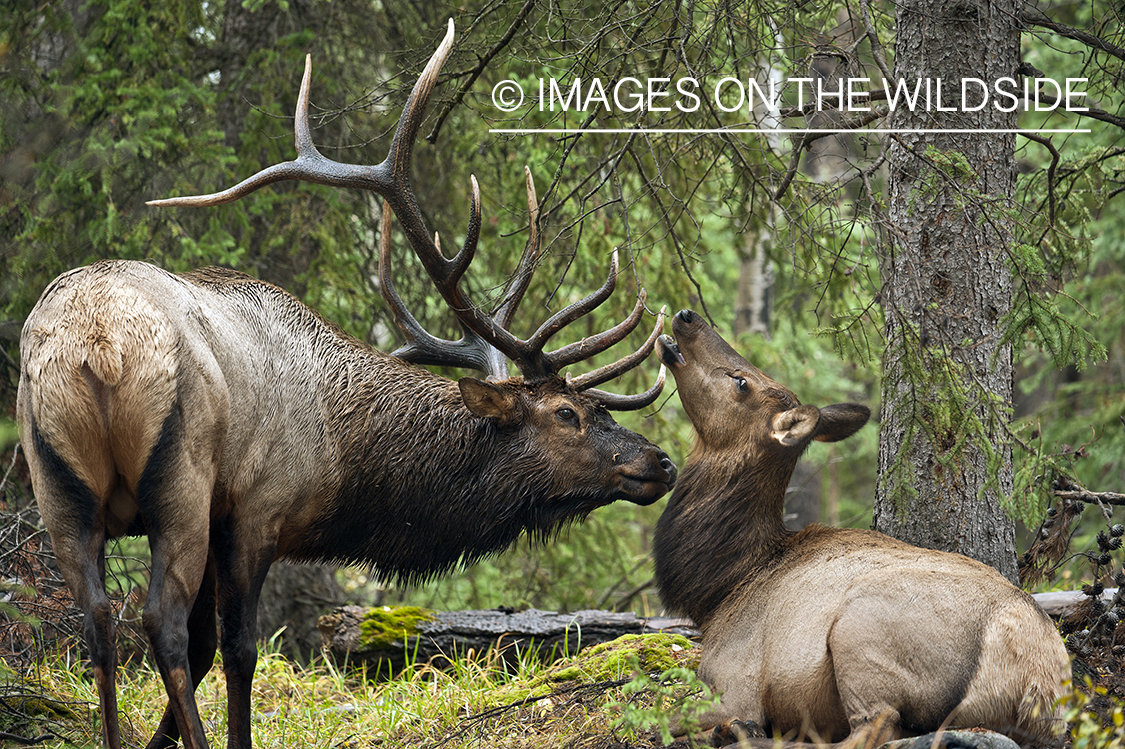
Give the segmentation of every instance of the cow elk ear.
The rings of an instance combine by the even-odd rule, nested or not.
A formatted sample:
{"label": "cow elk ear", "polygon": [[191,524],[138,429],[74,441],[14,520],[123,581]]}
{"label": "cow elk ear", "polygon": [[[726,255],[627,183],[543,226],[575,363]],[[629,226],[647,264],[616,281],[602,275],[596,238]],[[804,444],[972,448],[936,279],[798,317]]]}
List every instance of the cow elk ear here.
{"label": "cow elk ear", "polygon": [[816,440],[824,442],[835,442],[849,437],[861,428],[869,420],[870,410],[867,406],[853,403],[842,403],[830,405],[820,409],[820,422],[818,426]]}
{"label": "cow elk ear", "polygon": [[509,427],[518,423],[521,415],[520,407],[513,393],[496,385],[470,377],[460,378],[458,383],[464,404],[476,416],[496,419],[499,427]]}
{"label": "cow elk ear", "polygon": [[808,440],[816,430],[819,422],[818,408],[811,406],[803,405],[775,415],[773,419],[771,436],[781,444],[787,446],[794,446]]}

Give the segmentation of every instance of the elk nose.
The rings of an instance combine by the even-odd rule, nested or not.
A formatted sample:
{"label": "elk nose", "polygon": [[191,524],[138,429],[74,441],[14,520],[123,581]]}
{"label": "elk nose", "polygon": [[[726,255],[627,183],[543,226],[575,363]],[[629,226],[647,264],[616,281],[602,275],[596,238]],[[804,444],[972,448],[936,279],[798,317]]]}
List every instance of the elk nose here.
{"label": "elk nose", "polygon": [[675,465],[667,455],[661,451],[659,459],[660,467],[669,474],[670,480],[674,480],[677,473],[677,469]]}
{"label": "elk nose", "polygon": [[676,318],[685,324],[690,323],[693,321],[696,315],[691,309],[684,309],[676,313]]}

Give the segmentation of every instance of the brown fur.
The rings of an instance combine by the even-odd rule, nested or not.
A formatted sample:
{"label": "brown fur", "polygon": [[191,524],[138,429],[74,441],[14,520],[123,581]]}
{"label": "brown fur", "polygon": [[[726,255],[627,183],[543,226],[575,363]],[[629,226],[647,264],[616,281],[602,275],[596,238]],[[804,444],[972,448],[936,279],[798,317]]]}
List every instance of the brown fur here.
{"label": "brown fur", "polygon": [[696,314],[683,310],[672,320],[676,342],[661,339],[662,358],[675,375],[679,396],[697,432],[697,445],[658,524],[654,547],[657,583],[667,607],[690,615],[703,628],[702,679],[723,695],[720,706],[704,721],[706,729],[738,720],[756,723],[768,732],[810,735],[852,746],[866,740],[872,747],[900,735],[918,735],[949,726],[984,726],[1031,744],[1053,744],[1064,726],[1055,704],[1071,671],[1059,633],[1032,598],[989,567],[963,556],[913,547],[876,532],[811,526],[795,534],[782,525],[784,494],[798,457],[812,440],[836,441],[851,435],[868,420],[869,410],[853,403],[818,408],[801,405],[793,394],[748,363]]}
{"label": "brown fur", "polygon": [[532,386],[515,379],[498,383],[448,380],[379,352],[344,334],[281,289],[232,271],[213,268],[177,276],[141,262],[105,261],[62,275],[46,290],[28,318],[21,339],[22,370],[16,409],[37,498],[62,571],[86,617],[86,635],[99,688],[108,745],[119,746],[113,676],[116,664],[112,617],[103,582],[105,540],[127,533],[148,535],[154,563],[143,620],[169,694],[169,708],[149,747],[169,747],[182,734],[185,746],[206,746],[192,692],[214,660],[218,611],[228,688],[230,747],[250,747],[250,686],[256,658],[256,613],[261,584],[270,564],[279,557],[372,565],[378,574],[407,581],[425,580],[504,549],[525,532],[539,540],[617,498],[648,505],[671,488],[676,470],[662,451],[614,422],[604,408],[557,377]]}

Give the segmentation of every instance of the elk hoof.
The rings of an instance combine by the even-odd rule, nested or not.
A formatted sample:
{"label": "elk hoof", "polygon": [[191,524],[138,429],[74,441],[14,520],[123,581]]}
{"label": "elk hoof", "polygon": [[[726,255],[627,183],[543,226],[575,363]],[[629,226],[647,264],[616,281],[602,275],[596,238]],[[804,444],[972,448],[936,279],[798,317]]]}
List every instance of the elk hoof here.
{"label": "elk hoof", "polygon": [[758,738],[766,738],[766,734],[760,726],[752,721],[733,720],[718,725],[713,729],[710,738],[711,747],[725,747],[731,745],[738,745],[743,739]]}

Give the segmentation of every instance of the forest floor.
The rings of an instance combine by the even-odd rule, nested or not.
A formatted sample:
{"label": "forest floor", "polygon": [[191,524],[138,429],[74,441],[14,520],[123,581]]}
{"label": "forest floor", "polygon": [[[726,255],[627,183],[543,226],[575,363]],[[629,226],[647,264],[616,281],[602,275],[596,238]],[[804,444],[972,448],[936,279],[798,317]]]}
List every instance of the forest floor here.
{"label": "forest floor", "polygon": [[[695,673],[699,647],[679,635],[644,635],[584,649],[579,655],[546,665],[527,654],[506,663],[492,655],[456,661],[444,669],[418,663],[390,679],[369,678],[372,674],[321,662],[303,667],[268,649],[262,653],[253,688],[255,746],[267,747],[329,747],[336,749],[419,747],[426,749],[549,749],[657,749],[672,741],[668,729],[673,718],[695,715],[707,700]],[[100,730],[96,691],[80,659],[62,652],[35,667],[21,679],[10,673],[0,695],[0,741],[60,748],[97,744]],[[1125,670],[1122,666],[1122,648],[1111,640],[1075,652],[1075,672],[1084,690],[1067,701],[1068,718],[1073,722],[1065,747],[1125,747]],[[164,697],[160,679],[147,664],[127,664],[118,674],[123,730],[128,746],[143,746],[163,711]],[[225,739],[225,682],[218,666],[205,679],[197,695],[211,742],[217,746]],[[1091,639],[1086,626],[1069,638],[1079,643]],[[670,745],[683,749],[690,745],[682,741]],[[1083,624],[1077,613],[1067,620]]]}
{"label": "forest floor", "polygon": [[[348,749],[419,747],[427,749],[555,749],[652,749],[669,744],[672,719],[689,718],[706,705],[706,690],[695,675],[699,647],[679,635],[630,636],[611,650],[599,645],[548,665],[526,653],[504,660],[491,652],[454,661],[445,668],[418,662],[390,679],[325,660],[304,667],[285,658],[270,644],[262,651],[253,688],[255,746]],[[101,729],[97,694],[77,646],[80,618],[60,582],[52,590],[16,589],[0,603],[0,618],[21,598],[27,607],[24,620],[8,618],[0,633],[11,671],[0,661],[0,745],[32,744],[53,747],[96,746]],[[1097,538],[1098,551],[1085,554],[1095,565],[1089,578],[1119,587],[1106,592],[1101,583],[1084,586],[1084,599],[1061,617],[1060,627],[1074,660],[1076,690],[1064,705],[1071,728],[1065,748],[1125,749],[1125,571],[1112,576],[1107,570],[1118,569],[1125,527],[1114,525]],[[144,657],[144,634],[136,627],[133,650],[126,649],[119,675],[119,700],[127,746],[143,746],[165,707],[162,682]],[[222,744],[226,731],[226,684],[218,663],[199,686],[197,699],[211,744]],[[43,579],[42,551],[27,545],[4,561],[7,569],[20,571],[21,579]],[[1068,523],[1058,523],[1046,539],[1071,536]],[[128,626],[120,627],[119,643],[129,640]],[[1058,560],[1064,555],[1056,549],[1049,559]]]}

